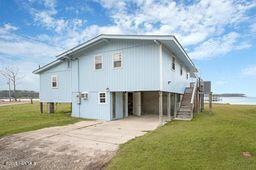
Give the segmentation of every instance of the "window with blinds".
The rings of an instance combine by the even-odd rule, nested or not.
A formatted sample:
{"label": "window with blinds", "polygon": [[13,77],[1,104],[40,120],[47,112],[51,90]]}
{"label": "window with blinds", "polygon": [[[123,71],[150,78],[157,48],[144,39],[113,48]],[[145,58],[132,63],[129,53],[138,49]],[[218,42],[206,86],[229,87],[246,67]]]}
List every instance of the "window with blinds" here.
{"label": "window with blinds", "polygon": [[94,60],[95,62],[95,70],[103,69],[102,68],[102,56],[95,56]]}
{"label": "window with blinds", "polygon": [[113,56],[113,68],[121,68],[122,66],[122,55],[120,51],[119,53],[115,53]]}

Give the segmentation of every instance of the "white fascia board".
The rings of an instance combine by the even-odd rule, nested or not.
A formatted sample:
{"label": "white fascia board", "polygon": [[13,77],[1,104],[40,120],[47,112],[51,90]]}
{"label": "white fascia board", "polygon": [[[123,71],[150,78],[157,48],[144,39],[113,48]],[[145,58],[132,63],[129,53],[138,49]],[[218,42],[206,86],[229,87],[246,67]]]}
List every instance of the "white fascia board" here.
{"label": "white fascia board", "polygon": [[102,34],[90,40],[71,49],[64,52],[59,55],[55,56],[58,58],[60,58],[62,57],[70,54],[76,51],[86,47],[92,45],[96,42],[101,40],[106,42],[109,39],[128,39],[145,40],[171,40],[175,37],[171,35],[122,35],[106,34]]}
{"label": "white fascia board", "polygon": [[89,40],[86,42],[79,45],[64,52],[56,56],[56,58],[61,58],[72,53],[73,52],[85,47],[90,45],[96,42],[101,39],[102,39],[102,36],[100,35],[96,37],[90,40]]}
{"label": "white fascia board", "polygon": [[195,66],[193,62],[188,55],[184,49],[178,41],[174,35],[173,40],[175,43],[186,57],[187,59],[190,63],[194,69],[193,72],[198,72],[198,71]]}
{"label": "white fascia board", "polygon": [[171,35],[109,35],[111,34],[107,35],[102,34],[102,36],[101,34],[102,38],[113,39],[128,39],[143,40],[173,40],[171,39],[175,36]]}
{"label": "white fascia board", "polygon": [[49,68],[53,67],[53,66],[62,62],[64,61],[60,60],[54,60],[54,61],[48,64],[44,65],[44,66],[37,69],[32,72],[32,73],[37,74],[41,73],[43,71],[47,70]]}

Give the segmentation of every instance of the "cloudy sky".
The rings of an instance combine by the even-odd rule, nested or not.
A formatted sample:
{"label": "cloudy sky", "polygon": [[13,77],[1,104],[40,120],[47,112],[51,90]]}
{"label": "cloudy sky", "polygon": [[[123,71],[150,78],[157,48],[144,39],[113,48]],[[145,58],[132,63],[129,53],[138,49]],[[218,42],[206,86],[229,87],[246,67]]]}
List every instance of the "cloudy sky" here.
{"label": "cloudy sky", "polygon": [[[200,71],[200,75],[206,80],[211,80],[213,83],[213,91],[217,93],[234,92],[247,94],[249,96],[256,96],[256,5],[256,1],[234,0],[199,0],[195,1],[189,0],[174,1],[164,0],[160,1],[148,0],[76,0],[72,1],[50,0],[0,0],[0,69],[9,66],[14,66],[19,67],[23,78],[17,89],[27,89],[38,90],[38,77],[30,73],[40,65],[43,65],[54,59],[54,56],[101,33],[130,34],[170,34],[175,35],[186,50]],[[0,89],[7,89],[6,81],[0,77]]]}

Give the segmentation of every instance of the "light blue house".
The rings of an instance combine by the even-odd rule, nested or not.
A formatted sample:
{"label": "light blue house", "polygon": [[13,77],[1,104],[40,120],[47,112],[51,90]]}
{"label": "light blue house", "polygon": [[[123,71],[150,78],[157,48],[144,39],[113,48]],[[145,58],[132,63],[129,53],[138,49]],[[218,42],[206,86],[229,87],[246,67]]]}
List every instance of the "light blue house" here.
{"label": "light blue house", "polygon": [[55,103],[55,102],[72,103],[72,116],[77,117],[107,120],[121,119],[130,115],[159,114],[160,116],[165,115],[172,117],[177,113],[181,99],[186,87],[189,87],[191,79],[197,70],[185,51],[174,36],[166,35],[100,35],[92,39],[61,54],[56,57],[56,60],[34,71],[35,74],[39,74],[40,78],[40,102]]}

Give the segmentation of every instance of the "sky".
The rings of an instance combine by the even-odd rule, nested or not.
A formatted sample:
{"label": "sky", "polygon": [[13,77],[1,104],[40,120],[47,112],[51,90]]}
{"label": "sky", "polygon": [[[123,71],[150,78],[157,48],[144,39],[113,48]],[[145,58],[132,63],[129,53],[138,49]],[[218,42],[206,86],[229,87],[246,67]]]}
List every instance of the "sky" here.
{"label": "sky", "polygon": [[[76,0],[72,1],[66,0],[0,0],[0,69],[7,67],[18,67],[22,78],[18,85],[17,89],[35,90],[39,90],[39,84],[38,75],[33,75],[32,71],[41,66],[53,60],[56,55],[85,41],[99,34],[168,34],[175,35],[197,67],[199,71],[199,75],[205,80],[210,80],[212,83],[212,91],[215,93],[243,93],[249,96],[256,96],[256,1],[236,0],[199,0],[195,1],[189,0],[174,1],[162,0],[155,1],[151,0]],[[6,79],[0,78],[0,89],[7,89]]]}

